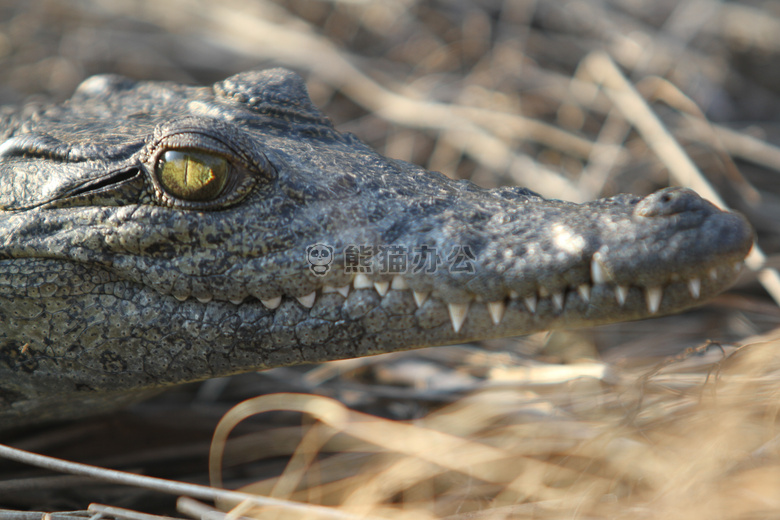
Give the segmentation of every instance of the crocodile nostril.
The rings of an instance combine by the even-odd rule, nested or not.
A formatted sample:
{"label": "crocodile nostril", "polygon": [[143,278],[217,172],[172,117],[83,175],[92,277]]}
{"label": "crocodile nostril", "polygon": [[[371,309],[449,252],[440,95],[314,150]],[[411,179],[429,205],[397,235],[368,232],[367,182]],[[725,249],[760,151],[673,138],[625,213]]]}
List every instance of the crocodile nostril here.
{"label": "crocodile nostril", "polygon": [[685,188],[665,188],[646,197],[638,203],[634,211],[635,216],[648,217],[668,216],[685,212],[690,211],[702,210],[707,208],[716,209],[712,204],[703,199],[692,190]]}

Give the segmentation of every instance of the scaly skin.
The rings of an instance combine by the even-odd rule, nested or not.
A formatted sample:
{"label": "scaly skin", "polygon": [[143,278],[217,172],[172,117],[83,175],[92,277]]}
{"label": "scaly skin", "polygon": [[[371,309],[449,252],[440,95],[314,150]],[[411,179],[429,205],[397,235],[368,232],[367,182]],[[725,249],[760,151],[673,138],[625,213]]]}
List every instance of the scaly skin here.
{"label": "scaly skin", "polygon": [[[285,70],[242,73],[210,87],[197,88],[103,76],[86,80],[70,101],[60,106],[32,107],[0,113],[0,429],[52,419],[71,418],[107,410],[169,385],[258,369],[528,333],[553,328],[601,324],[675,312],[697,304],[729,286],[752,243],[751,229],[740,215],[722,212],[687,189],[667,189],[644,198],[624,195],[580,205],[541,197],[520,187],[488,190],[379,155],[351,135],[338,133],[311,103],[300,78]],[[334,248],[328,272],[321,276],[309,269],[307,246],[320,243]],[[407,272],[386,272],[378,247],[396,246],[408,261]],[[364,259],[373,273],[347,273],[349,245],[368,246]],[[180,170],[171,151],[201,154]],[[426,250],[440,253],[441,264],[420,265]]]}

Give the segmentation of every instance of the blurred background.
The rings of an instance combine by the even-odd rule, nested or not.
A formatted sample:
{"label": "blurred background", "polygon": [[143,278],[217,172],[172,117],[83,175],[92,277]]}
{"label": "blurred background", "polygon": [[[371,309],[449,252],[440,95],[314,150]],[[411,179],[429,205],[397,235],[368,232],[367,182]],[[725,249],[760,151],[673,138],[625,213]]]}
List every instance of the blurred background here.
{"label": "blurred background", "polygon": [[[520,184],[551,198],[581,201],[627,192],[643,195],[668,185],[686,185],[747,215],[769,266],[777,266],[780,243],[780,3],[774,1],[640,0],[224,0],[0,0],[0,104],[65,101],[83,79],[102,72],[137,78],[207,85],[243,70],[285,65],[305,77],[313,100],[340,130],[352,132],[382,153],[488,187]],[[377,431],[361,437],[292,412],[268,414],[243,422],[226,447],[224,485],[233,488],[255,481],[258,492],[389,518],[770,518],[780,515],[780,456],[777,436],[780,359],[775,338],[780,309],[750,269],[734,289],[700,308],[681,315],[579,331],[570,331],[266,372],[188,386],[111,417],[26,432],[8,441],[14,445],[96,464],[205,484],[210,436],[220,416],[243,397],[274,392],[307,392],[331,398],[376,417]],[[0,509],[77,511],[94,502],[177,516],[174,497],[50,474],[0,461]],[[489,464],[490,470],[457,464],[464,450]],[[394,444],[389,432],[421,442],[415,449]],[[444,442],[431,431],[447,433],[453,449],[440,453]]]}

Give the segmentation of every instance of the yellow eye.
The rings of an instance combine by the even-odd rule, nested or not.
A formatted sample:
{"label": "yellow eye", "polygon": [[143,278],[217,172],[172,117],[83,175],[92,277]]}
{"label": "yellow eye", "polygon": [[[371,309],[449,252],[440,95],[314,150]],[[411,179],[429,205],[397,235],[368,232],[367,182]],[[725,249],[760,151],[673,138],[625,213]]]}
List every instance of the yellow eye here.
{"label": "yellow eye", "polygon": [[156,165],[156,171],[158,179],[163,188],[171,195],[177,198],[189,201],[208,201],[216,199],[222,192],[227,183],[230,172],[230,166],[227,160],[221,156],[189,150],[170,150],[165,152]]}

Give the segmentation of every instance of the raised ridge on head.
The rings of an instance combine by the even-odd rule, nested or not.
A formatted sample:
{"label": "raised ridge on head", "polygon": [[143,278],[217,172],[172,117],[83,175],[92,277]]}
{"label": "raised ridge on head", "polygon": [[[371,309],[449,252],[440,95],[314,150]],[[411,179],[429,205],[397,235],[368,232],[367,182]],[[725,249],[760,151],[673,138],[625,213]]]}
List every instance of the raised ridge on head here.
{"label": "raised ridge on head", "polygon": [[301,120],[331,126],[330,120],[321,113],[310,100],[304,80],[297,73],[281,68],[276,68],[259,71],[247,71],[232,76],[214,85],[215,94],[219,97],[247,105],[253,110],[261,114],[292,120]]}
{"label": "raised ridge on head", "polygon": [[137,86],[138,82],[132,79],[116,74],[98,74],[90,77],[81,82],[74,93],[72,99],[87,98],[85,99],[102,98],[109,94],[125,90],[129,90]]}

